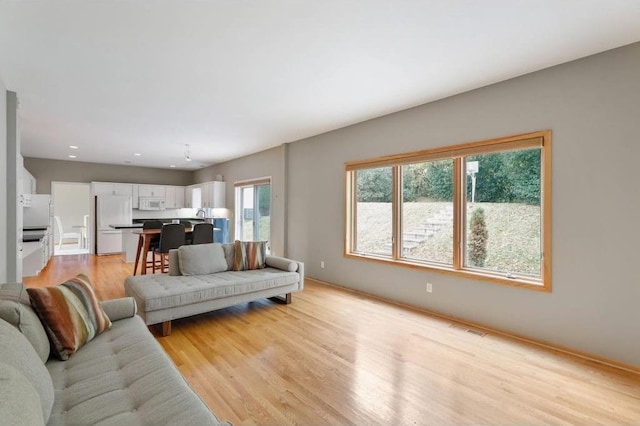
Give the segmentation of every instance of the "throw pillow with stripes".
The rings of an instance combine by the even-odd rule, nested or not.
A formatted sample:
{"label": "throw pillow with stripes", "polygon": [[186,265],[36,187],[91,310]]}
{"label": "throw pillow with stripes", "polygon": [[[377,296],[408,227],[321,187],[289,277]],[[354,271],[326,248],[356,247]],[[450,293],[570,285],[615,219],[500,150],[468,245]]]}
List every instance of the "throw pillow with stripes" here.
{"label": "throw pillow with stripes", "polygon": [[111,327],[111,321],[103,310],[87,276],[81,274],[55,287],[35,288],[27,288],[31,300],[31,304],[38,315],[50,340],[52,351],[59,359],[66,360],[82,346],[104,331]]}
{"label": "throw pillow with stripes", "polygon": [[259,241],[261,242],[254,241],[244,242],[236,240],[234,244],[235,255],[234,268],[235,271],[261,269],[265,268],[266,254],[266,241]]}

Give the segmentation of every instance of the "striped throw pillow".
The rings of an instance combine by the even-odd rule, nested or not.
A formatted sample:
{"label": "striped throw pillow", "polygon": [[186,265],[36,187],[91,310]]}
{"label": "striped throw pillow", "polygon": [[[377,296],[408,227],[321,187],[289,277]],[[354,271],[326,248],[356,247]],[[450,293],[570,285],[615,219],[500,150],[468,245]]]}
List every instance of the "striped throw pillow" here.
{"label": "striped throw pillow", "polygon": [[66,360],[82,346],[104,331],[111,327],[111,321],[102,308],[87,276],[81,274],[55,287],[33,288],[27,288],[34,309],[38,315],[48,335],[53,353],[61,360]]}
{"label": "striped throw pillow", "polygon": [[263,241],[259,242],[244,242],[236,240],[234,244],[235,257],[233,270],[236,271],[260,269],[265,268],[266,254],[266,242]]}

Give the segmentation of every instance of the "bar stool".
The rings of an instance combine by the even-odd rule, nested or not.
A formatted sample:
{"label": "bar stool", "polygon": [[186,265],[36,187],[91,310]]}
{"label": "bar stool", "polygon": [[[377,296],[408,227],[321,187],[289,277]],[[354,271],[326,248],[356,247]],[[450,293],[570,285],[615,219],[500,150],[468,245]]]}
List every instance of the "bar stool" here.
{"label": "bar stool", "polygon": [[[161,273],[165,272],[165,259],[167,262],[167,271],[168,269],[168,254],[171,249],[176,249],[185,244],[185,226],[182,224],[165,224],[161,229],[159,245],[154,251],[154,260],[156,253],[160,254],[160,261]],[[153,266],[153,273],[155,273],[155,268],[156,264],[154,261]]]}
{"label": "bar stool", "polygon": [[213,243],[214,238],[213,234],[214,232],[214,228],[213,224],[207,223],[198,223],[193,227],[192,240],[192,244],[204,244]]}
{"label": "bar stool", "polygon": [[[179,223],[183,225],[187,228],[192,228],[192,222],[188,220],[184,220],[182,219],[178,221],[180,222]],[[190,245],[188,244],[192,244],[192,234],[188,234],[187,236],[186,234],[186,239],[185,244]]]}
{"label": "bar stool", "polygon": [[[159,245],[160,235],[152,236],[150,240],[149,248],[152,253],[152,260],[145,259],[145,268],[151,267],[155,271],[154,263],[156,262],[155,257],[155,250]],[[151,220],[143,222],[142,230],[151,229],[161,229],[163,225],[162,221],[156,220]]]}

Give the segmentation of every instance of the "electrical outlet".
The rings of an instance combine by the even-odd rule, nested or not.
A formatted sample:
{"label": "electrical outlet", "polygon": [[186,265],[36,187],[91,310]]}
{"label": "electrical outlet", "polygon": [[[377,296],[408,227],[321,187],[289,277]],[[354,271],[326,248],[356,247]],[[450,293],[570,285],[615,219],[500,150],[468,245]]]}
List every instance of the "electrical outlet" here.
{"label": "electrical outlet", "polygon": [[432,283],[426,283],[426,292],[428,293],[432,293],[433,290]]}
{"label": "electrical outlet", "polygon": [[323,261],[320,262],[321,269],[324,269],[325,267],[325,262]]}

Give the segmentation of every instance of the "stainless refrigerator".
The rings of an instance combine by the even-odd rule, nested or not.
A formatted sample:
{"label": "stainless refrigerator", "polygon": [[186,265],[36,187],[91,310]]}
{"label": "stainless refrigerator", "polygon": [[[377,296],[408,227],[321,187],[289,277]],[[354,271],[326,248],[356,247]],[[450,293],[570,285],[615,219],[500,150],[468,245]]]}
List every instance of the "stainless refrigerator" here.
{"label": "stainless refrigerator", "polygon": [[132,222],[132,200],[130,196],[107,195],[100,195],[96,197],[96,253],[100,255],[104,254],[121,253],[123,250],[122,235],[122,231],[111,227],[110,225],[130,225]]}

